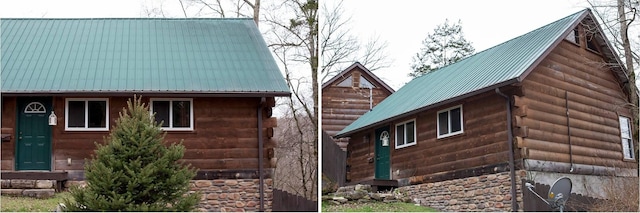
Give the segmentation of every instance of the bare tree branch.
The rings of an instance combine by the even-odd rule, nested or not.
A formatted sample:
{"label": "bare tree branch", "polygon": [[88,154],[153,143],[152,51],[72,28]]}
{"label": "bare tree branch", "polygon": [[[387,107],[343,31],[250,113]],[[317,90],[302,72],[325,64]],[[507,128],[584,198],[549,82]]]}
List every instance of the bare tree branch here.
{"label": "bare tree branch", "polygon": [[357,61],[367,67],[372,71],[387,67],[391,64],[387,57],[386,49],[388,45],[386,41],[382,41],[379,36],[373,36],[363,43],[360,42],[361,38],[356,37],[352,32],[349,25],[351,18],[344,15],[342,8],[342,2],[330,8],[326,3],[322,6],[323,22],[320,31],[320,46],[322,59],[321,78],[321,83],[333,76],[347,66]]}
{"label": "bare tree branch", "polygon": [[186,18],[188,17],[186,11],[182,0],[178,0],[181,6],[181,8],[183,12],[185,18]]}

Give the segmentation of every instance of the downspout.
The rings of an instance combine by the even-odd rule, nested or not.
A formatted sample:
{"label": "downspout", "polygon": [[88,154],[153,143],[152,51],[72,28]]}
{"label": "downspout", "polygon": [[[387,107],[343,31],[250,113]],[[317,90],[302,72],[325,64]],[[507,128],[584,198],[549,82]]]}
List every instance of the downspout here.
{"label": "downspout", "polygon": [[264,156],[263,150],[264,146],[263,135],[263,121],[262,114],[263,108],[266,102],[266,98],[265,97],[261,97],[260,103],[258,106],[257,111],[258,133],[258,141],[259,145],[258,150],[259,160],[258,158],[259,168],[258,174],[259,176],[259,198],[260,202],[259,209],[260,212],[264,212],[264,177],[263,172],[264,168],[263,163],[263,154]]}
{"label": "downspout", "polygon": [[569,154],[570,168],[569,172],[572,173],[573,173],[574,169],[574,166],[572,158],[572,150],[571,133],[569,109],[568,96],[568,91],[565,91],[565,102],[567,121],[567,129],[569,148]]}
{"label": "downspout", "polygon": [[513,213],[518,211],[517,200],[516,184],[515,165],[514,152],[513,141],[512,118],[512,113],[511,98],[500,91],[500,89],[496,87],[495,91],[497,94],[505,98],[506,102],[507,112],[507,128],[509,155],[509,164],[511,184],[511,204]]}
{"label": "downspout", "polygon": [[369,85],[369,101],[370,109],[368,110],[372,111],[372,106],[373,102],[372,95],[372,87],[373,86]]}

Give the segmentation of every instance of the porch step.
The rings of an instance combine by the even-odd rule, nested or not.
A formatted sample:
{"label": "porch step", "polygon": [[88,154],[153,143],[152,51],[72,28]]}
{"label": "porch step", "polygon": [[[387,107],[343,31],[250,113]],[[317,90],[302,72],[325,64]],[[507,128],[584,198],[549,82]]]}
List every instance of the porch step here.
{"label": "porch step", "polygon": [[55,189],[57,180],[34,180],[16,179],[6,180],[2,179],[4,180],[0,180],[2,190],[3,189]]}
{"label": "porch step", "polygon": [[55,193],[55,189],[52,188],[48,189],[7,189],[4,188],[0,189],[0,194],[5,195],[14,196],[18,196],[31,197],[44,199],[52,197]]}
{"label": "porch step", "polygon": [[15,171],[2,171],[0,174],[1,189],[54,189],[57,191],[62,191],[64,184],[67,180],[67,172],[37,172]]}

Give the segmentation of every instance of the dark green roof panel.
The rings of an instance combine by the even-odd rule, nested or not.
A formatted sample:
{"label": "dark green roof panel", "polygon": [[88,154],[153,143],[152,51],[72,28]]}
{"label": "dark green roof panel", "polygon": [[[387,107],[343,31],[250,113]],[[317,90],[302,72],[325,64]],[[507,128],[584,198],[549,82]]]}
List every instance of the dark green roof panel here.
{"label": "dark green roof panel", "polygon": [[123,18],[121,19],[0,19],[0,35],[2,92],[15,93],[49,93],[100,92],[166,92],[189,93],[244,93],[288,95],[289,89],[277,65],[252,19],[179,19]]}
{"label": "dark green roof panel", "polygon": [[458,62],[442,68],[412,80],[372,109],[337,134],[341,137],[362,129],[421,110],[423,110],[441,103],[465,97],[480,91],[487,91],[495,87],[520,81],[520,77],[564,34],[573,28],[574,24],[589,10],[583,10],[576,13],[520,36],[468,57]]}

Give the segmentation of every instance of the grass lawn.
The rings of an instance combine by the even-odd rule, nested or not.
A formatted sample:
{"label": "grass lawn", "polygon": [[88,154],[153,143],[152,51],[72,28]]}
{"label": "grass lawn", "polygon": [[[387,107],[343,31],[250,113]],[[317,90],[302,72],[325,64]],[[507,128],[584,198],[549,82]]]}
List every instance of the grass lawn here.
{"label": "grass lawn", "polygon": [[330,202],[323,201],[321,211],[324,212],[436,212],[437,210],[426,207],[421,206],[417,206],[412,203],[402,203],[398,202],[390,203],[375,202],[359,203],[350,203],[341,205],[337,205],[329,203]]}
{"label": "grass lawn", "polygon": [[70,196],[69,192],[63,192],[61,193],[56,193],[53,197],[46,199],[41,199],[25,197],[0,196],[0,212],[52,212],[56,208],[58,204],[63,202],[63,197]]}

